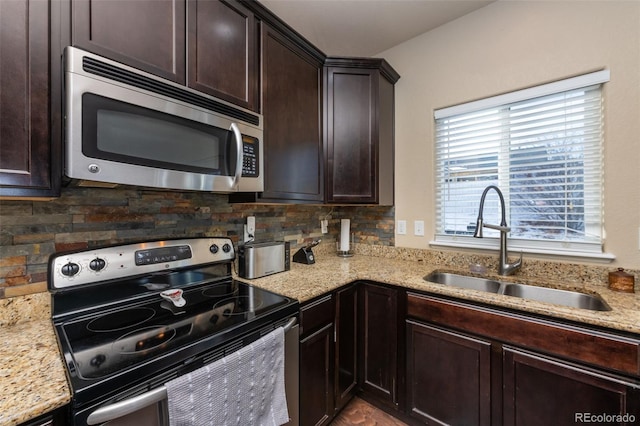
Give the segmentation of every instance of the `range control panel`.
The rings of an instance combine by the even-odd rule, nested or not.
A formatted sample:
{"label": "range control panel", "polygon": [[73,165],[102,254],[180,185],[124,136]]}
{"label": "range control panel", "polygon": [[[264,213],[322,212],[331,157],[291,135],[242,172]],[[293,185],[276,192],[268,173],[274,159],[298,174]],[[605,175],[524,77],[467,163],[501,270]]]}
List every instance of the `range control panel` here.
{"label": "range control panel", "polygon": [[70,253],[54,254],[49,261],[49,272],[48,276],[50,289],[61,289],[108,280],[172,269],[189,267],[220,262],[230,262],[234,260],[235,254],[232,242],[229,238],[200,238],[158,241],[107,247]]}

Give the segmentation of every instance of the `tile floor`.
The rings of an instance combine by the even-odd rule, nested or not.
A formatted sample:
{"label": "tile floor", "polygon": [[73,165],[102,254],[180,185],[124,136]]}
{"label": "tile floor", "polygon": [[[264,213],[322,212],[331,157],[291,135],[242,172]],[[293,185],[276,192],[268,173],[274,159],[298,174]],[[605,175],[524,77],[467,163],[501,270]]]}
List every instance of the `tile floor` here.
{"label": "tile floor", "polygon": [[383,411],[374,407],[365,401],[356,397],[351,401],[333,421],[329,426],[350,426],[354,425],[363,426],[407,426],[406,424],[394,418]]}

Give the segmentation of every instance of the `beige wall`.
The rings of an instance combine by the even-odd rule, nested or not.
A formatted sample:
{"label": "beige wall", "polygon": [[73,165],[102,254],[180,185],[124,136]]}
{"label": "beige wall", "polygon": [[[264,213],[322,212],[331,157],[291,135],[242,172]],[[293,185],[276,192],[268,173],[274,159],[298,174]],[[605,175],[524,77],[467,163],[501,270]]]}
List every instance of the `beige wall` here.
{"label": "beige wall", "polygon": [[[605,68],[611,70],[611,81],[605,85],[605,251],[616,255],[615,265],[631,268],[640,268],[639,232],[640,215],[640,1],[499,1],[377,55],[387,59],[402,76],[396,87],[396,219],[407,220],[407,236],[396,235],[396,246],[426,248],[434,233],[433,110],[439,108],[498,94]],[[413,236],[413,220],[425,220],[425,237]]]}

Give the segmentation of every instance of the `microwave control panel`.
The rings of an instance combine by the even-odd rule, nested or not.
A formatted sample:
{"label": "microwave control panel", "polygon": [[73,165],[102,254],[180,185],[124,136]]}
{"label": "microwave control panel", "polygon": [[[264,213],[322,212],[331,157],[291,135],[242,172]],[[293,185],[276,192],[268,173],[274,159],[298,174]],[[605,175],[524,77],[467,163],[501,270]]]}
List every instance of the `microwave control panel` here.
{"label": "microwave control panel", "polygon": [[243,154],[242,177],[258,177],[260,173],[259,166],[259,140],[249,136],[243,135]]}

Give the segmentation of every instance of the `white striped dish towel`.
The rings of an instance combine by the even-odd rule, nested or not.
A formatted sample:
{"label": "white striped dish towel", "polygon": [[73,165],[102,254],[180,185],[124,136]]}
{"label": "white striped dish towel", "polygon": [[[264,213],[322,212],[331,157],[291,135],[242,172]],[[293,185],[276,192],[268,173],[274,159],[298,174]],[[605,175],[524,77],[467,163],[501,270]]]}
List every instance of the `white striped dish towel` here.
{"label": "white striped dish towel", "polygon": [[277,329],[245,347],[215,362],[166,383],[170,426],[276,426],[289,422],[289,417],[286,402],[284,379],[284,331],[281,326]]}

